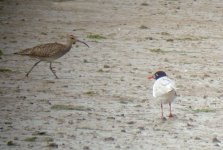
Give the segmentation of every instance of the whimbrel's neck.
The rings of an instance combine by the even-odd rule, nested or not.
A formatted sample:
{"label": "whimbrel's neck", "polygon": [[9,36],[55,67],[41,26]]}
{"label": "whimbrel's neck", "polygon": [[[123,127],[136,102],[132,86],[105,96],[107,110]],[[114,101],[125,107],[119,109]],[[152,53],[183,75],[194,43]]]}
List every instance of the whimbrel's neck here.
{"label": "whimbrel's neck", "polygon": [[71,49],[73,42],[74,41],[68,40],[66,44],[66,48],[67,46],[66,50],[69,51]]}

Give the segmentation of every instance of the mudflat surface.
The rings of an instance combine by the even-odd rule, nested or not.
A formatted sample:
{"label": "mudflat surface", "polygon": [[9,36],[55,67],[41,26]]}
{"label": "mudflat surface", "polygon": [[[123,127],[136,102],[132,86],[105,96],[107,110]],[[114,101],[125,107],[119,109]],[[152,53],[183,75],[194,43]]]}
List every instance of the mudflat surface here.
{"label": "mudflat surface", "polygon": [[[44,1],[24,0],[0,0],[0,49],[4,54],[0,60],[0,149],[20,149],[24,150],[35,149],[47,149],[102,150],[125,149],[138,150],[161,149],[188,149],[199,150],[222,149],[223,135],[223,116],[222,91],[223,81],[222,77],[223,21],[223,2],[219,0],[191,0],[187,1],[179,0],[139,0],[135,1],[103,0]],[[49,68],[49,63],[41,62],[33,71],[28,78],[24,77],[26,73],[37,60],[11,54],[19,50],[50,42],[66,42],[66,34],[73,34],[90,44],[90,49],[81,44],[74,45],[71,51],[63,57],[57,60],[53,65],[60,79],[55,79]],[[173,112],[176,117],[161,121],[159,103],[152,96],[152,86],[154,81],[147,80],[147,75],[152,74],[158,70],[164,70],[170,77],[176,81],[179,95],[173,104]],[[103,39],[90,38],[89,35],[102,35]],[[169,112],[168,105],[164,105],[166,117]]]}

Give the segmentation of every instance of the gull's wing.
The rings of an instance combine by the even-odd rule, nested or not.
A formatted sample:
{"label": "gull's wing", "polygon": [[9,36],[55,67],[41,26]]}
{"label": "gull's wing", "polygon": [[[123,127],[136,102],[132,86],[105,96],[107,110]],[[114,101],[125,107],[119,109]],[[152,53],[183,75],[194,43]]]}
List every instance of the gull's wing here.
{"label": "gull's wing", "polygon": [[163,77],[157,80],[156,81],[153,86],[153,95],[154,97],[158,97],[163,95],[173,90],[176,90],[176,87],[175,82],[167,77]]}

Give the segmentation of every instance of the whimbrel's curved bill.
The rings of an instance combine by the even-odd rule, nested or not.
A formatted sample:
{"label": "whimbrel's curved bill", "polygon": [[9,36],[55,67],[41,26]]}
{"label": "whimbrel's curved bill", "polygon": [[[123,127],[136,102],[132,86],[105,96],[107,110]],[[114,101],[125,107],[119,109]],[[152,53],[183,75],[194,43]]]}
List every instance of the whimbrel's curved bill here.
{"label": "whimbrel's curved bill", "polygon": [[77,39],[76,41],[82,43],[88,47],[89,47],[89,45],[82,41]]}

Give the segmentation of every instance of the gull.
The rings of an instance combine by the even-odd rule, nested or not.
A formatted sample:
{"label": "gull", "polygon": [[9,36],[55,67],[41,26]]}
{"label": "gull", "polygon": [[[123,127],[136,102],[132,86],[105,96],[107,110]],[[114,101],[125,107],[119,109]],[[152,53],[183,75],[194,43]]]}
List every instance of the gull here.
{"label": "gull", "polygon": [[163,104],[169,104],[170,109],[169,112],[169,117],[173,117],[172,111],[171,108],[171,104],[176,97],[176,86],[174,81],[170,79],[164,71],[157,71],[154,75],[150,76],[148,76],[148,79],[155,79],[155,82],[153,86],[153,97],[154,97],[160,100],[161,112],[161,116],[162,120],[164,118],[163,113]]}

